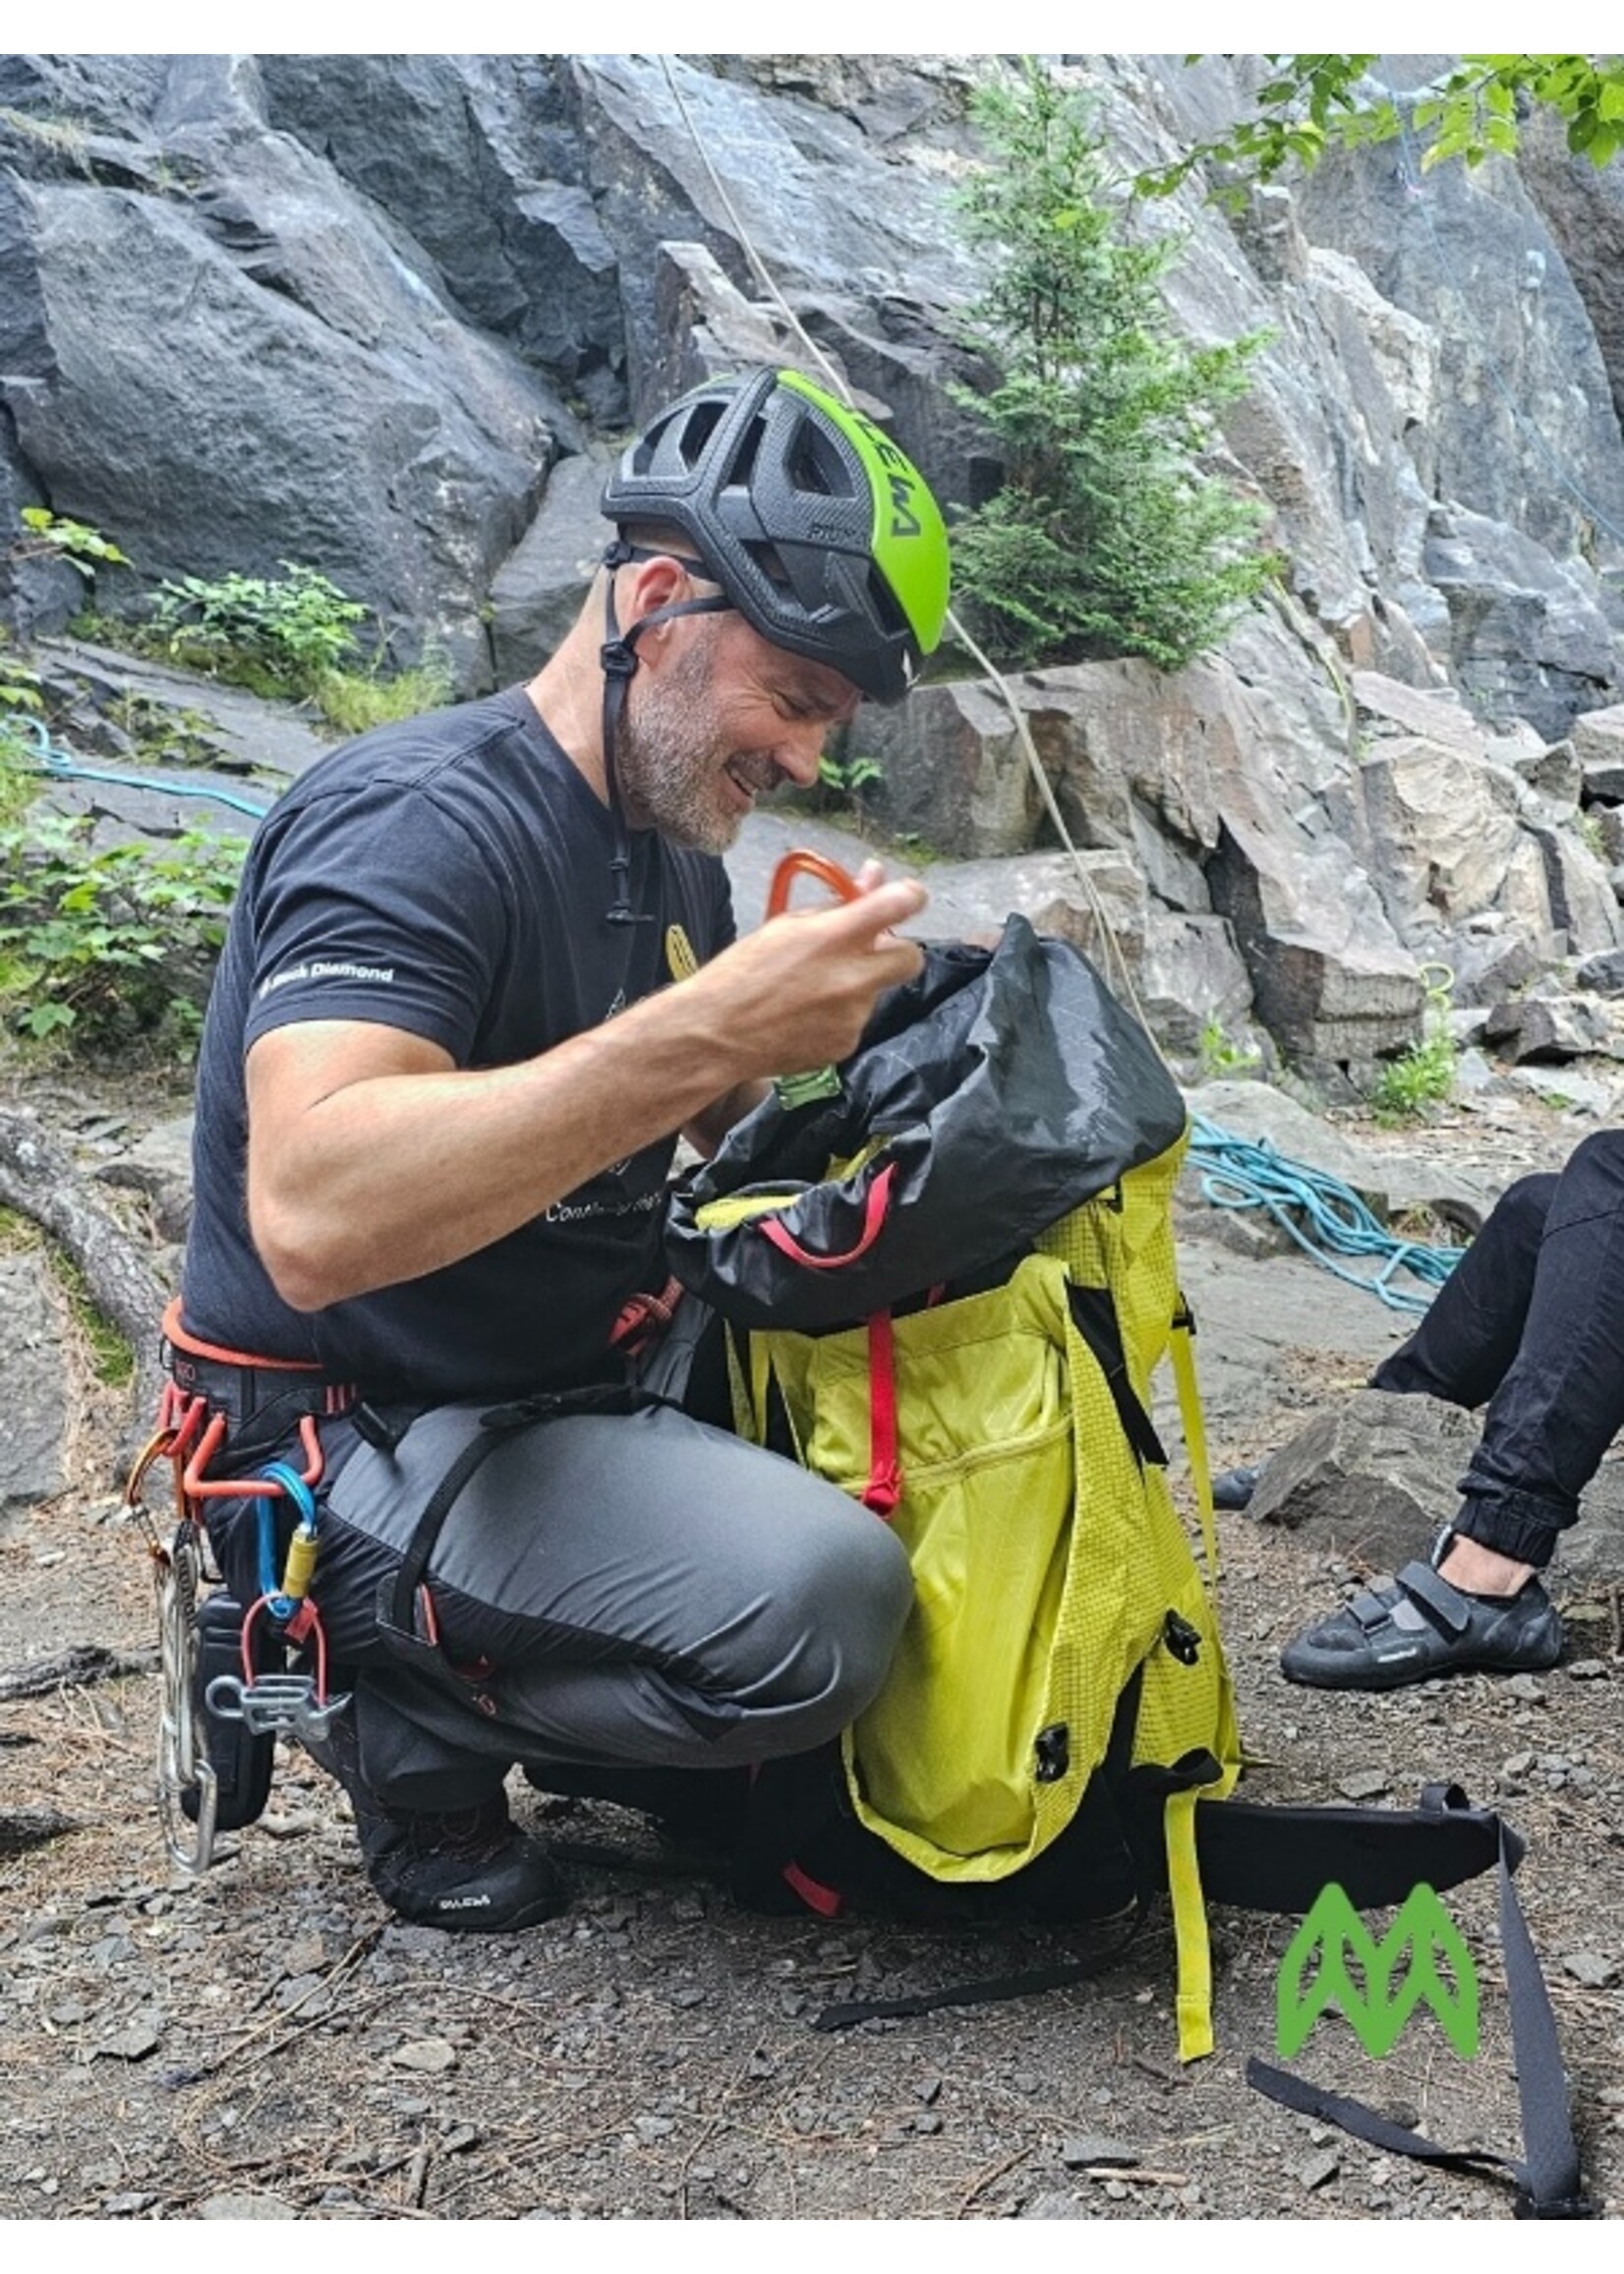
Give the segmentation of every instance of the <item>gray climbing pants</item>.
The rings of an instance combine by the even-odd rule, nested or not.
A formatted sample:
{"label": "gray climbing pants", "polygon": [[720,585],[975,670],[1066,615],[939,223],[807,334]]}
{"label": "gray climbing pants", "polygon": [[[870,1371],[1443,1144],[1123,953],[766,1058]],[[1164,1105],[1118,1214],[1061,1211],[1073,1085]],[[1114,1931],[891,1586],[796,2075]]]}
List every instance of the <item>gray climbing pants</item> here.
{"label": "gray climbing pants", "polygon": [[[664,1405],[623,1414],[567,1414],[502,1433],[448,1508],[403,1630],[388,1631],[401,1564],[423,1509],[480,1429],[484,1405],[454,1405],[421,1414],[392,1451],[364,1441],[346,1421],[321,1426],[329,1462],[316,1591],[333,1663],[353,1690],[363,1779],[386,1805],[432,1809],[461,1807],[492,1792],[514,1763],[725,1770],[813,1748],[848,1724],[879,1689],[911,1603],[906,1555],[881,1520],[806,1470]],[[256,1594],[252,1506],[222,1500],[210,1522],[216,1552],[233,1590]]]}

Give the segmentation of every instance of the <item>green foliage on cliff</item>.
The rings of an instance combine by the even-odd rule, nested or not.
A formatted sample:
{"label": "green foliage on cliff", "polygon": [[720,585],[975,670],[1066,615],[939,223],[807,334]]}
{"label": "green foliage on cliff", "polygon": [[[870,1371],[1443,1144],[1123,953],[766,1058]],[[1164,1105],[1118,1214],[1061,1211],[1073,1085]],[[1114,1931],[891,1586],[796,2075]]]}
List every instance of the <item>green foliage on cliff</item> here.
{"label": "green foliage on cliff", "polygon": [[[1459,58],[1451,69],[1407,100],[1410,126],[1423,143],[1422,167],[1459,157],[1474,167],[1492,154],[1515,155],[1522,119],[1533,106],[1547,108],[1564,122],[1569,149],[1600,167],[1624,146],[1624,58],[1575,55],[1472,54]],[[1311,165],[1332,146],[1351,147],[1393,140],[1406,130],[1399,105],[1366,76],[1382,59],[1372,54],[1275,54],[1264,57],[1272,74],[1258,90],[1254,112],[1223,136],[1197,145],[1171,166],[1145,172],[1136,185],[1149,196],[1168,195],[1204,163],[1234,169],[1243,180],[1220,185],[1214,194],[1221,202],[1239,203],[1249,180],[1269,181],[1293,163]]]}
{"label": "green foliage on cliff", "polygon": [[969,242],[992,256],[992,280],[972,310],[966,337],[999,374],[990,391],[957,390],[959,400],[991,429],[1007,470],[999,495],[959,519],[954,534],[956,584],[996,659],[1024,666],[1132,653],[1176,669],[1214,644],[1280,564],[1260,541],[1265,514],[1201,464],[1216,436],[1216,410],[1245,391],[1259,337],[1199,348],[1177,337],[1162,285],[1178,243],[1130,234],[1124,192],[1115,188],[1085,101],[1029,60],[1015,78],[984,88],[974,113],[993,159],[962,197]]}

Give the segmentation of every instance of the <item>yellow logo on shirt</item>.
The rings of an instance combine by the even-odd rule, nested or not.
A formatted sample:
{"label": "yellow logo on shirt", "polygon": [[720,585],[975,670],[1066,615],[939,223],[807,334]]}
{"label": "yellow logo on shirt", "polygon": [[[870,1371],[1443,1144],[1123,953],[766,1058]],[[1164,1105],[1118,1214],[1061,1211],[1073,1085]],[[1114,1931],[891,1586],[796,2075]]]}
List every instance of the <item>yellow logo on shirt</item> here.
{"label": "yellow logo on shirt", "polygon": [[665,938],[666,957],[671,979],[679,981],[693,976],[699,968],[699,962],[688,936],[680,923],[673,923],[667,927]]}

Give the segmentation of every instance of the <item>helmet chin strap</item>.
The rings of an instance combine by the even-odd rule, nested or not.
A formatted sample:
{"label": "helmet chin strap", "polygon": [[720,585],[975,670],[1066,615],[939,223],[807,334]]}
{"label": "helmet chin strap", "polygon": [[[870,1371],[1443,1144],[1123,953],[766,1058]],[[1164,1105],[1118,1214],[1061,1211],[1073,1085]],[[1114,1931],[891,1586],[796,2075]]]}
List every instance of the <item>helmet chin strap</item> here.
{"label": "helmet chin strap", "polygon": [[621,632],[614,601],[614,572],[623,564],[671,557],[690,576],[705,581],[716,581],[703,561],[635,546],[618,538],[605,553],[602,563],[609,572],[606,595],[606,637],[600,651],[605,679],[601,734],[608,798],[615,829],[616,845],[610,863],[613,892],[606,921],[621,926],[657,920],[632,909],[629,894],[630,841],[618,785],[614,753],[616,735],[631,679],[639,666],[635,645],[646,629],[683,615],[729,611],[733,605],[724,594],[671,603],[650,612]]}

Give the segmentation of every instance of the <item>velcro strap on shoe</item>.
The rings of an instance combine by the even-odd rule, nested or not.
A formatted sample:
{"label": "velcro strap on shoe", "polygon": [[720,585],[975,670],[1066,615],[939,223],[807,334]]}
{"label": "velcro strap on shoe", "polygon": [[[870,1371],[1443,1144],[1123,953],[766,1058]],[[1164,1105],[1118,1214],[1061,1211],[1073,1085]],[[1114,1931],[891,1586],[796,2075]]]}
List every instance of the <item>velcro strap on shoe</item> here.
{"label": "velcro strap on shoe", "polygon": [[1471,1600],[1465,1597],[1428,1564],[1413,1560],[1397,1574],[1398,1586],[1421,1605],[1453,1639],[1467,1631],[1471,1623],[1473,1606]]}
{"label": "velcro strap on shoe", "polygon": [[1390,1593],[1384,1596],[1369,1589],[1361,1589],[1346,1605],[1347,1609],[1364,1631],[1372,1632],[1391,1621],[1394,1599]]}

